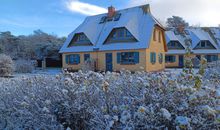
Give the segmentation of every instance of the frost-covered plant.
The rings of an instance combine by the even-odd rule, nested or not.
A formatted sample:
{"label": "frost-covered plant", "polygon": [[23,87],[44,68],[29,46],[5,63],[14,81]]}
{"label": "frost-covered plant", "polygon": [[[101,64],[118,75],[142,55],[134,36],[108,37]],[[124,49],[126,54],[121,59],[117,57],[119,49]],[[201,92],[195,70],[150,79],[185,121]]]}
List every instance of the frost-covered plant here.
{"label": "frost-covered plant", "polygon": [[0,54],[0,76],[11,76],[14,70],[13,62],[11,58],[10,57],[3,54]]}
{"label": "frost-covered plant", "polygon": [[191,43],[189,39],[186,39],[185,42],[186,47],[185,51],[186,51],[184,59],[184,67],[183,71],[188,74],[193,74],[193,65],[191,52],[191,48],[190,47]]}
{"label": "frost-covered plant", "polygon": [[33,62],[29,60],[25,60],[19,59],[21,60],[17,60],[15,63],[16,69],[15,67],[16,71],[16,72],[21,73],[31,73],[34,69],[35,68],[33,63],[31,63]]}
{"label": "frost-covered plant", "polygon": [[73,73],[66,72],[55,76],[39,75],[28,77],[25,76],[11,79],[0,79],[0,121],[5,125],[1,125],[0,129],[70,129],[174,129],[178,128],[189,129],[217,129],[220,125],[215,121],[219,120],[218,106],[220,101],[219,86],[216,82],[220,82],[220,78],[213,78],[213,80],[204,79],[202,83],[202,89],[195,90],[193,82],[186,87],[184,80],[178,80],[179,77],[169,72],[152,73],[140,72],[135,72],[133,75],[130,71],[124,70],[119,73],[111,72],[98,73],[91,71],[85,72],[81,71]]}
{"label": "frost-covered plant", "polygon": [[96,63],[94,59],[87,59],[83,64],[81,70],[85,72],[91,71],[95,71],[95,63]]}
{"label": "frost-covered plant", "polygon": [[197,75],[194,75],[194,79],[195,83],[194,87],[197,89],[200,89],[202,85],[202,79],[204,75],[206,66],[207,66],[207,60],[203,57],[202,56],[200,63],[200,65],[199,70]]}
{"label": "frost-covered plant", "polygon": [[205,70],[207,66],[207,62],[206,58],[202,57],[200,62],[199,73],[199,74],[203,76],[205,74]]}

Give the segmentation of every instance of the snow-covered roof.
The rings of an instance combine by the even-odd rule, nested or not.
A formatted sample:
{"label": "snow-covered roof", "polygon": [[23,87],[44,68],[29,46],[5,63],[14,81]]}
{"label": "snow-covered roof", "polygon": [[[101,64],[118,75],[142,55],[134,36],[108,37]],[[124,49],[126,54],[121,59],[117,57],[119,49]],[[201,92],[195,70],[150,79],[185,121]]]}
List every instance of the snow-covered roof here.
{"label": "snow-covered roof", "polygon": [[192,39],[192,48],[195,48],[199,42],[205,40],[210,41],[210,42],[215,48],[219,48],[218,47],[214,41],[210,36],[208,32],[207,32],[201,28],[189,28],[191,29],[187,29],[190,33],[191,41]]}
{"label": "snow-covered roof", "polygon": [[220,27],[210,27],[209,29],[214,37],[216,42],[217,42],[217,44],[219,47],[220,49]]}
{"label": "snow-covered roof", "polygon": [[[121,14],[120,20],[116,21],[111,21],[100,24],[99,23],[102,17],[108,15],[106,14],[107,13],[94,16],[87,17],[83,23],[70,34],[69,35],[63,46],[60,51],[60,53],[69,52],[74,52],[93,51],[94,48],[98,48],[100,50],[114,50],[133,49],[137,49],[148,48],[151,38],[152,33],[155,25],[156,25],[160,26],[150,12],[146,13],[144,9],[144,8],[150,6],[148,5],[142,5],[144,6],[140,6],[121,10],[116,11]],[[137,40],[137,42],[127,43],[125,43],[103,44],[111,32],[114,28],[118,28],[121,27],[125,27]],[[82,33],[82,32],[86,35],[91,42],[92,42],[93,46],[78,46],[68,47],[69,44],[76,33]]]}
{"label": "snow-covered roof", "polygon": [[169,30],[171,31],[166,31],[166,42],[169,43],[171,41],[179,41],[181,45],[185,48],[186,48],[184,40],[180,35],[175,35],[174,31],[173,31]]}
{"label": "snow-covered roof", "polygon": [[[184,41],[187,39],[191,39],[192,43],[190,47],[191,48],[193,53],[198,54],[213,54],[220,53],[220,30],[219,28],[209,28],[211,31],[212,34],[214,31],[214,37],[211,36],[210,32],[206,31],[208,30],[203,28],[197,27],[199,28],[187,28],[184,30],[188,32],[188,34],[187,35],[175,34],[174,31],[176,29],[172,29],[168,31],[166,31],[166,39],[168,44],[171,41],[179,41],[185,48],[186,46]],[[194,49],[198,44],[201,41],[205,41],[203,40],[207,41],[211,41],[209,42],[217,49],[211,49],[213,50],[207,49],[200,49],[194,50]],[[169,48],[167,54],[184,54],[185,52],[185,50],[169,50]],[[219,39],[218,42],[219,43],[216,43],[216,39]]]}

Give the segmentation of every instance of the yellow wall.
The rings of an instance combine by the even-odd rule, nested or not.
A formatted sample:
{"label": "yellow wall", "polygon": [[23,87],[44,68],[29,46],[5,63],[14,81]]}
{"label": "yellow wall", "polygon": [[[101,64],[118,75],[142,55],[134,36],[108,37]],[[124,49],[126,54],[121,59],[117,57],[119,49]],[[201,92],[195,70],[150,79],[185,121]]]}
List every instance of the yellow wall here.
{"label": "yellow wall", "polygon": [[[165,53],[166,49],[165,48],[166,42],[164,38],[165,34],[164,36],[164,31],[161,29],[157,27],[155,27],[156,35],[156,42],[154,39],[152,34],[151,41],[149,48],[145,51],[147,52],[146,55],[146,71],[155,71],[164,70],[165,68]],[[156,54],[156,63],[154,64],[153,65],[150,61],[150,54],[151,52],[155,52]],[[163,62],[161,65],[159,62],[159,58],[158,56],[161,52],[163,55]],[[159,30],[161,33],[161,42],[159,42]]]}
{"label": "yellow wall", "polygon": [[[146,51],[145,49],[142,49],[138,50],[130,50],[112,51],[108,51],[90,52],[72,53],[65,53],[62,55],[63,63],[63,68],[69,68],[67,69],[77,70],[81,69],[82,66],[84,62],[84,54],[90,54],[90,58],[93,59],[94,59],[98,62],[97,67],[97,69],[101,71],[105,71],[106,67],[105,58],[105,54],[108,53],[112,53],[113,59],[112,58],[113,66],[113,71],[119,71],[123,68],[127,70],[134,71],[143,70],[141,69],[142,67],[145,71],[146,65]],[[139,52],[139,62],[138,64],[130,65],[125,65],[117,64],[117,53],[119,52]],[[80,64],[76,65],[70,65],[66,64],[65,60],[65,56],[70,54],[80,54]]]}

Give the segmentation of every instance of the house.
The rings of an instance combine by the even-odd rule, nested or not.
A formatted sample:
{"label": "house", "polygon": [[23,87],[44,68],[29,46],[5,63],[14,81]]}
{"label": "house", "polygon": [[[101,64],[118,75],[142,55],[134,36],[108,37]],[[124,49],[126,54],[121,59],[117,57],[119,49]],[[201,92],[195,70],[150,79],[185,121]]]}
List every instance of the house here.
{"label": "house", "polygon": [[150,11],[150,5],[143,5],[136,7],[120,10],[116,10],[113,6],[109,7],[107,13],[98,15],[92,16],[87,17],[84,22],[71,33],[62,47],[60,51],[62,55],[63,61],[63,67],[72,70],[77,70],[81,69],[86,60],[91,59],[95,60],[95,67],[97,71],[119,71],[123,68],[132,71],[144,70],[147,71],[157,71],[165,69],[165,53],[167,50],[165,36],[165,30],[162,26],[153,16]]}
{"label": "house", "polygon": [[200,61],[201,57],[205,57],[209,63],[210,62],[216,61],[219,59],[220,55],[220,29],[218,28],[205,28],[197,27],[183,28],[179,27],[179,28],[166,31],[166,36],[168,51],[166,55],[166,67],[183,67],[184,65],[184,56],[186,52],[185,50],[187,46],[186,45],[186,39],[189,39],[191,44],[190,43],[189,47],[191,50],[191,55],[193,59],[198,59]]}

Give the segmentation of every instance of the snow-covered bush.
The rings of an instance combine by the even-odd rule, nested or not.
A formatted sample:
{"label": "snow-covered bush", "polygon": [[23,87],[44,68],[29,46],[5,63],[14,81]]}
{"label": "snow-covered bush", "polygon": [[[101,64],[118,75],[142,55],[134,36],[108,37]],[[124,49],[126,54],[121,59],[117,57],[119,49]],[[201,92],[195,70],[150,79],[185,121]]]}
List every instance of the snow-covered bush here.
{"label": "snow-covered bush", "polygon": [[33,63],[31,63],[33,62],[29,60],[25,60],[19,59],[21,60],[17,60],[15,63],[16,68],[16,72],[21,73],[31,73],[34,69],[35,67]]}
{"label": "snow-covered bush", "polygon": [[111,72],[98,73],[90,71],[84,73],[81,71],[74,73],[65,73],[54,76],[42,75],[9,79],[0,79],[0,129],[70,129],[129,129],[218,129],[220,124],[219,119],[220,115],[219,110],[220,97],[219,99],[220,81],[219,77],[212,80],[201,77],[203,80],[201,89],[194,88],[194,83],[186,84],[184,80],[187,76],[178,75],[168,72],[153,73],[137,72],[133,74],[129,71],[124,70],[119,73]]}
{"label": "snow-covered bush", "polygon": [[10,57],[3,54],[0,54],[0,76],[11,76],[13,72],[14,68],[12,59]]}
{"label": "snow-covered bush", "polygon": [[86,60],[83,64],[81,69],[83,72],[94,71],[95,71],[95,63],[96,63],[94,59],[90,59]]}

